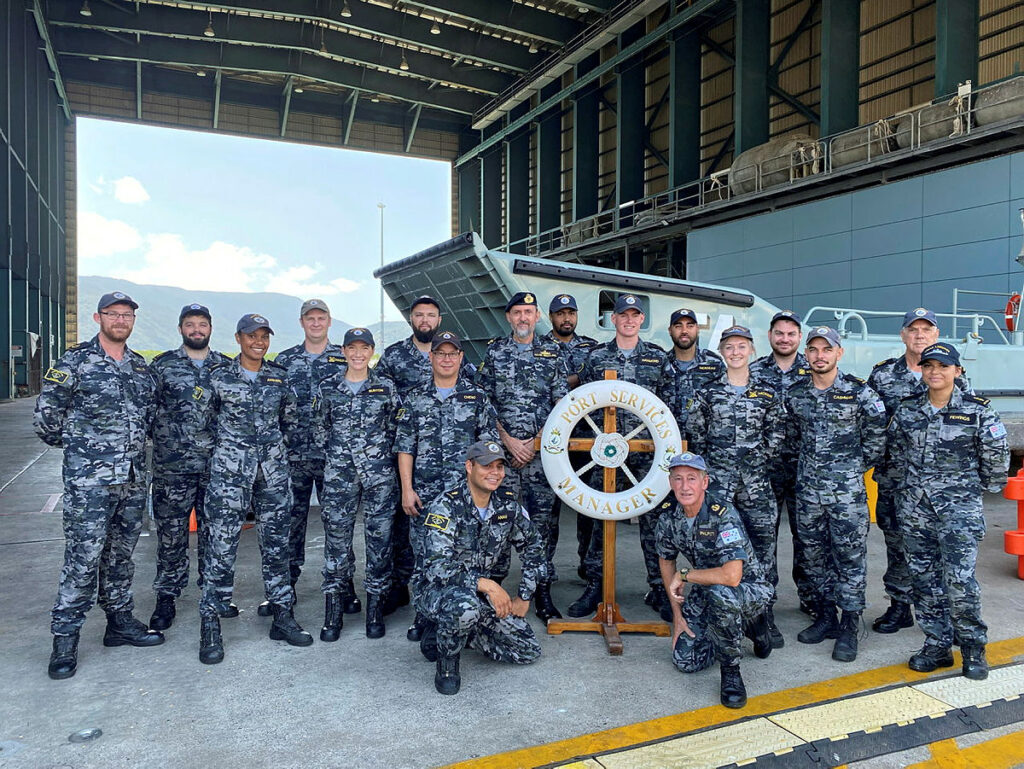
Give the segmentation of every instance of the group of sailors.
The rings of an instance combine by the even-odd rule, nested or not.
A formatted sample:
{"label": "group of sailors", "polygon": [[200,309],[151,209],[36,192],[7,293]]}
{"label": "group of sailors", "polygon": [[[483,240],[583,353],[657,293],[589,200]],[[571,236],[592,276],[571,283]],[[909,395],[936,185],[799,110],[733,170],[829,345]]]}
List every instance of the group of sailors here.
{"label": "group of sailors", "polygon": [[[256,522],[270,637],[300,647],[314,642],[294,618],[295,586],[302,572],[311,493],[316,490],[325,534],[321,589],[325,600],[321,642],[339,640],[345,615],[364,611],[355,587],[354,527],[361,510],[365,529],[365,634],[370,639],[386,635],[385,616],[412,601],[416,616],[406,635],[435,666],[435,688],[446,695],[460,690],[459,656],[467,646],[502,662],[531,663],[542,651],[526,616],[531,603],[540,621],[563,617],[552,597],[561,505],[543,472],[537,441],[553,405],[577,385],[615,375],[658,394],[676,417],[690,448],[669,461],[670,497],[638,520],[649,589],[645,602],[672,626],[672,661],[685,673],[721,664],[721,703],[742,708],[747,697],[739,669],[744,634],[760,659],[786,644],[774,618],[780,512],[785,507],[793,543],[792,573],[801,609],[811,618],[796,640],[810,645],[832,640],[835,661],[854,661],[865,598],[869,516],[864,475],[872,467],[879,487],[876,519],[885,536],[887,609],[871,626],[884,635],[919,623],[926,643],[908,662],[918,672],[953,665],[952,644],[960,645],[965,676],[984,679],[986,632],[974,566],[985,526],[981,494],[1004,486],[1009,460],[1005,429],[986,399],[974,396],[955,348],[938,341],[937,317],[924,307],[906,313],[901,333],[906,353],[876,365],[867,382],[841,371],[842,338],[829,326],[805,331],[794,312],[778,312],[767,329],[772,352],[757,359],[751,329],[736,325],[723,331],[717,353],[699,346],[699,316],[685,307],[668,317],[671,351],[640,338],[646,319],[642,299],[629,293],[617,297],[611,317],[615,337],[603,343],[576,333],[579,310],[574,296],[559,293],[548,304],[551,332],[538,334],[538,296],[520,291],[504,307],[510,333],[491,341],[478,369],[467,361],[460,336],[443,329],[439,301],[423,295],[408,309],[412,336],[387,348],[373,367],[376,342],[368,328],[348,328],[340,346],[330,342],[331,313],[325,301],[310,298],[299,310],[305,340],[268,360],[272,329],[266,317],[249,313],[236,322],[236,357],[210,350],[213,316],[203,304],[186,305],[178,316],[182,345],[148,363],[127,346],[138,304],[117,290],[98,301],[95,337],[68,350],[45,374],[35,414],[36,431],[47,444],[63,448],[65,558],[51,624],[50,678],[68,678],[77,671],[79,631],[96,596],[107,617],[105,646],[162,644],[189,576],[188,523],[193,509],[198,520],[199,660],[214,665],[225,657],[220,620],[239,615],[232,598],[237,547],[247,515]],[[158,538],[155,608],[147,626],[133,615],[133,555],[148,498],[146,439],[152,440],[152,503]],[[585,590],[565,611],[574,618],[592,614],[601,600],[603,538],[593,519],[577,515],[577,553]],[[650,467],[651,456],[635,452],[626,460],[636,478]],[[520,584],[505,589],[513,548],[520,554]],[[637,417],[620,409],[619,432],[630,432]]]}

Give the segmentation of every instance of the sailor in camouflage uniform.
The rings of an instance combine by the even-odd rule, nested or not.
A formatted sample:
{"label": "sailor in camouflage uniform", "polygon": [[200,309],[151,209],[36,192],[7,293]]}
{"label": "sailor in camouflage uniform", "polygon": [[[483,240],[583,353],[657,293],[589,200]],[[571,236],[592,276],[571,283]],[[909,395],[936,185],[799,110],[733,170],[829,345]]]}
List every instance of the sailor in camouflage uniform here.
{"label": "sailor in camouflage uniform", "polygon": [[[551,582],[557,579],[553,559],[558,537],[558,509],[555,505],[556,496],[544,473],[541,456],[535,449],[535,440],[539,435],[552,408],[568,391],[566,367],[559,345],[536,334],[535,329],[540,316],[535,294],[520,291],[508,300],[504,315],[511,327],[511,334],[490,341],[476,383],[487,395],[497,411],[499,435],[509,455],[506,482],[518,496],[521,504],[528,510],[545,546],[547,579],[538,585],[535,612],[542,621],[563,616],[554,604],[550,595]],[[494,576],[500,581],[508,574],[510,551],[499,562]]]}
{"label": "sailor in camouflage uniform", "polygon": [[233,587],[235,562],[243,520],[251,508],[256,516],[265,594],[274,617],[269,637],[297,646],[309,646],[313,639],[294,621],[293,610],[295,595],[289,572],[289,541],[291,504],[287,436],[293,435],[298,419],[295,395],[286,378],[286,369],[265,358],[273,331],[266,317],[249,313],[238,320],[235,337],[241,352],[231,364],[218,369],[211,378],[212,402],[210,412],[215,443],[210,463],[210,480],[205,501],[208,526],[203,565],[204,582],[200,606],[201,630],[199,659],[206,664],[220,663],[224,655],[218,612],[219,605],[230,603]]}
{"label": "sailor in camouflage uniform", "polygon": [[[429,356],[431,343],[443,320],[439,301],[428,295],[422,295],[412,302],[409,312],[409,322],[413,333],[406,339],[388,346],[384,351],[374,369],[378,376],[393,383],[399,396],[404,398],[411,390],[432,380],[433,374]],[[384,607],[385,615],[406,604],[410,601],[408,585],[414,568],[415,560],[410,540],[409,518],[401,508],[400,495],[396,495],[395,518],[392,531],[393,551],[392,583]],[[460,375],[471,380],[475,374],[475,367],[463,356]]]}
{"label": "sailor in camouflage uniform", "polygon": [[[614,339],[591,348],[581,378],[584,383],[604,380],[606,371],[615,371],[618,379],[640,385],[656,395],[671,407],[672,387],[671,365],[665,351],[655,344],[642,340],[639,336],[645,317],[640,299],[632,294],[623,294],[616,300],[612,317],[616,332]],[[656,508],[639,518],[640,538],[650,589],[644,600],[668,622],[671,618],[671,611],[665,596],[655,548],[654,535],[658,512]],[[566,610],[570,617],[582,617],[595,612],[602,596],[603,554],[603,526],[595,525],[584,565],[587,584],[583,594]],[[636,452],[627,457],[627,465],[636,478],[642,478],[649,471],[653,454]],[[621,410],[618,415],[618,432],[625,436],[641,424],[637,417]],[[595,488],[601,488],[599,471],[595,471],[591,484]],[[618,479],[625,482],[623,472]]]}
{"label": "sailor in camouflage uniform", "polygon": [[[811,378],[792,385],[786,398],[790,447],[798,456],[796,494],[797,526],[804,545],[804,571],[813,584],[817,616],[813,624],[798,634],[801,643],[819,643],[827,638],[836,639],[832,659],[847,662],[856,659],[858,625],[865,603],[867,543],[869,517],[863,474],[882,460],[885,447],[886,412],[880,397],[860,379],[837,369],[843,350],[838,332],[822,325],[811,330],[804,350],[812,370]],[[842,611],[841,623],[837,618],[837,605]]]}
{"label": "sailor in camouflage uniform", "polygon": [[[207,415],[212,399],[210,380],[215,369],[230,364],[231,358],[209,348],[212,331],[212,317],[207,307],[194,302],[181,308],[178,327],[182,340],[181,347],[156,355],[150,367],[155,383],[156,412],[151,432],[153,444],[153,470],[152,503],[157,532],[157,568],[153,587],[158,599],[150,621],[151,629],[164,630],[170,627],[175,616],[175,602],[187,585],[189,572],[188,542],[190,515],[194,508],[197,525],[197,563],[202,564],[203,540],[206,534],[206,518],[203,505],[209,479],[208,464],[214,441],[213,434],[202,426],[208,423]],[[238,616],[237,606],[225,605],[218,611],[222,617]],[[202,585],[201,571],[198,584]]]}
{"label": "sailor in camouflage uniform", "polygon": [[[795,383],[810,376],[810,368],[805,357],[800,351],[803,334],[799,317],[792,310],[782,310],[773,315],[769,328],[769,343],[773,352],[754,361],[750,367],[751,377],[771,387],[784,398],[789,388]],[[796,521],[795,492],[797,457],[785,443],[777,453],[769,469],[770,482],[780,517],[785,506],[793,548],[791,575],[796,587],[801,611],[813,615],[814,605],[812,584],[802,570],[805,559]],[[776,524],[776,543],[779,528]]]}
{"label": "sailor in camouflage uniform", "polygon": [[673,348],[668,358],[670,362],[671,385],[666,388],[663,400],[670,406],[685,437],[686,407],[696,388],[703,384],[720,378],[725,371],[725,364],[716,352],[699,347],[699,327],[696,314],[692,309],[682,308],[671,313],[668,330],[673,342]]}
{"label": "sailor in camouflage uniform", "polygon": [[[732,709],[746,705],[746,691],[740,672],[741,643],[744,632],[752,637],[756,656],[766,659],[772,650],[765,612],[772,591],[738,514],[730,504],[718,501],[708,490],[709,480],[706,463],[701,456],[687,452],[669,459],[669,476],[673,497],[662,504],[656,534],[660,568],[670,596],[673,619],[673,663],[685,674],[707,669],[717,657],[721,672],[721,704]],[[682,554],[691,565],[677,570],[677,557]],[[692,586],[684,593],[686,583]]]}
{"label": "sailor in camouflage uniform", "polygon": [[[562,354],[568,374],[567,382],[570,391],[580,384],[580,377],[589,351],[599,343],[590,337],[576,333],[578,321],[578,306],[575,298],[568,294],[559,294],[552,299],[549,306],[549,319],[553,328],[540,338],[557,343]],[[584,561],[592,538],[594,519],[577,512],[576,517],[577,550],[579,562],[577,571],[581,578],[585,578]],[[589,456],[581,452],[572,452],[569,458],[574,470],[578,470],[589,461]],[[587,433],[585,426],[579,424],[572,437]],[[561,501],[556,497],[554,503],[556,510],[556,519],[561,507]],[[554,532],[557,541],[557,527]]]}
{"label": "sailor in camouflage uniform", "polygon": [[346,586],[353,578],[352,540],[357,510],[362,509],[365,532],[366,567],[364,585],[367,594],[366,617],[366,636],[374,639],[384,637],[383,601],[391,585],[392,561],[392,527],[397,492],[392,451],[399,400],[393,383],[379,378],[368,366],[376,343],[367,328],[351,328],[344,334],[343,347],[348,369],[320,384],[318,402],[327,439],[324,491],[320,506],[325,536],[322,592],[325,596],[325,621],[320,635],[321,641],[337,641],[343,622],[343,596]]}
{"label": "sailor in camouflage uniform", "polygon": [[908,661],[912,670],[927,672],[954,664],[950,646],[958,642],[963,655],[962,670],[966,677],[980,681],[989,675],[985,651],[987,628],[981,617],[980,588],[975,574],[979,543],[984,536],[983,492],[998,493],[1005,487],[1010,460],[1005,428],[987,400],[964,392],[955,382],[962,373],[958,351],[949,344],[932,344],[921,353],[922,378],[928,390],[905,397],[897,407],[888,428],[889,442],[888,469],[898,481],[898,519],[908,560],[917,620],[925,636],[925,646]]}
{"label": "sailor in camouflage uniform", "polygon": [[484,392],[459,373],[463,356],[462,343],[456,334],[446,331],[433,336],[431,358],[433,376],[430,381],[412,390],[404,397],[396,419],[397,428],[394,446],[399,471],[402,507],[410,522],[410,533],[416,561],[412,583],[416,596],[417,615],[406,637],[412,641],[420,641],[427,623],[422,611],[422,573],[425,535],[423,510],[447,488],[458,483],[463,477],[466,448],[479,440],[498,441],[495,410]]}
{"label": "sailor in camouflage uniform", "polygon": [[[327,304],[322,299],[310,299],[301,304],[299,320],[306,336],[302,343],[286,349],[276,356],[275,363],[286,369],[288,382],[295,394],[298,406],[298,419],[288,440],[291,485],[293,497],[290,532],[290,571],[292,587],[297,583],[305,560],[305,542],[312,491],[315,485],[318,501],[323,493],[324,463],[324,436],[322,426],[315,423],[316,397],[321,381],[344,371],[345,359],[340,347],[330,342],[328,336],[332,320]],[[362,607],[351,584],[346,584],[345,613],[358,613]],[[259,609],[260,616],[270,616],[270,604],[265,602]]]}
{"label": "sailor in camouflage uniform", "polygon": [[[876,632],[888,634],[913,626],[911,584],[899,521],[896,516],[898,477],[889,469],[876,468],[873,476],[879,488],[875,511],[876,522],[884,535],[886,547],[886,569],[883,579],[885,590],[890,599],[890,605],[884,614],[873,622],[872,627]],[[921,377],[920,357],[923,350],[938,341],[939,331],[935,314],[924,307],[906,312],[900,334],[906,348],[904,355],[880,362],[873,369],[868,379],[868,385],[880,395],[886,406],[887,413],[891,418],[903,398],[928,390]],[[961,375],[956,382],[964,392],[970,393],[971,389],[965,378]]]}
{"label": "sailor in camouflage uniform", "polygon": [[96,595],[107,616],[104,646],[151,646],[163,643],[163,635],[148,628],[133,616],[132,580],[134,572],[132,554],[139,537],[146,498],[145,440],[153,415],[154,381],[144,359],[126,346],[138,306],[127,294],[117,291],[102,296],[93,317],[100,330],[92,340],[73,346],[45,373],[34,414],[35,431],[48,446],[63,449],[63,527],[66,545],[57,598],[52,611],[51,630],[54,637],[47,675],[55,679],[69,678],[76,673],[79,633]]}
{"label": "sailor in camouflage uniform", "polygon": [[719,349],[727,368],[722,376],[697,388],[687,410],[687,431],[692,437],[688,449],[704,457],[710,471],[709,495],[723,503],[733,505],[739,514],[754,552],[772,588],[767,616],[773,647],[780,648],[785,644],[783,637],[776,627],[772,610],[778,578],[776,559],[778,520],[778,511],[768,478],[768,471],[785,437],[786,416],[782,395],[764,383],[753,380],[748,363],[754,351],[753,337],[749,329],[735,325],[722,331]]}
{"label": "sailor in camouflage uniform", "polygon": [[[538,585],[546,579],[546,555],[541,537],[513,490],[503,485],[505,456],[497,441],[483,441],[472,444],[465,453],[464,479],[447,490],[424,510],[426,537],[424,571],[424,606],[436,629],[427,632],[420,644],[426,658],[436,658],[435,688],[442,694],[457,694],[461,683],[459,664],[461,651],[468,645],[494,660],[519,664],[532,663],[541,653],[540,645],[525,616]],[[505,551],[514,547],[519,554],[523,575],[513,598],[491,576]]]}

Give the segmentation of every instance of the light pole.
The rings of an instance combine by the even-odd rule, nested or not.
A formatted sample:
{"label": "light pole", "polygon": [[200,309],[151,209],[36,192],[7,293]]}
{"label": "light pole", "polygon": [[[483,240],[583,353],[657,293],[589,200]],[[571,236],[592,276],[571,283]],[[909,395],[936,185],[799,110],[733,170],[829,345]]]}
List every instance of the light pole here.
{"label": "light pole", "polygon": [[[377,206],[380,211],[380,265],[382,269],[384,265],[384,210],[386,206],[383,202],[378,202]],[[384,299],[383,276],[380,280],[380,338],[377,343],[383,350],[384,341],[383,337],[384,327]]]}

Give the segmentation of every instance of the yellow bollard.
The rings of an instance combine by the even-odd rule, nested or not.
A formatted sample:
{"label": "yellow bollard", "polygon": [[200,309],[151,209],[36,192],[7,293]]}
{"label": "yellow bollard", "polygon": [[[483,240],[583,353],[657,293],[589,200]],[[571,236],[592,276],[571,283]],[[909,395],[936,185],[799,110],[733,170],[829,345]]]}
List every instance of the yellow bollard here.
{"label": "yellow bollard", "polygon": [[869,512],[869,516],[871,523],[876,523],[876,514],[875,516],[878,494],[878,488],[877,484],[873,479],[873,467],[864,476]]}

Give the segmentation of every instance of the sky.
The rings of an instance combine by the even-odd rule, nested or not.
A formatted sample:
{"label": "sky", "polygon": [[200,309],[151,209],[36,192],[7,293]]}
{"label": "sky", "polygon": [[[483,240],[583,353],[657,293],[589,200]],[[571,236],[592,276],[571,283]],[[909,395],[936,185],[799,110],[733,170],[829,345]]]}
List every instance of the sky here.
{"label": "sky", "polygon": [[[219,291],[280,292],[304,299],[316,296],[328,301],[337,317],[359,326],[379,321],[380,284],[371,274],[381,261],[379,201],[384,203],[384,263],[400,259],[450,238],[450,165],[445,162],[91,119],[77,119],[78,164],[78,274],[108,276],[140,283]],[[402,316],[385,296],[385,319],[402,320]]]}

